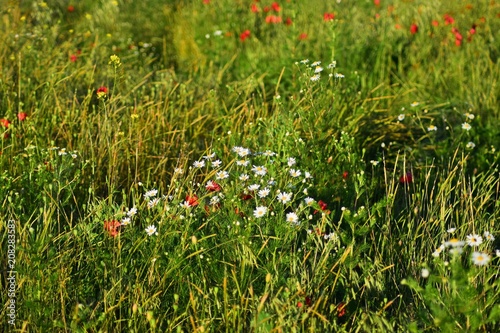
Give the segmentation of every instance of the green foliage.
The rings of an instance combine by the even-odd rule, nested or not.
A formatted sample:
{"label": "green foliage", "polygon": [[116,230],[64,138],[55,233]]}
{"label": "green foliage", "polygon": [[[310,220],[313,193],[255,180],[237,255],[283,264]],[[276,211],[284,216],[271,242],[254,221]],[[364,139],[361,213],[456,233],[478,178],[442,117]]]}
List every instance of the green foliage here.
{"label": "green foliage", "polygon": [[[356,332],[447,331],[493,332],[499,330],[498,258],[499,180],[499,50],[494,31],[499,31],[499,4],[484,0],[474,2],[370,1],[268,1],[58,1],[7,1],[0,10],[0,204],[2,256],[15,233],[16,330],[39,332],[59,331],[90,332]],[[0,318],[7,318],[10,295],[2,291]],[[450,244],[481,236],[482,243],[457,247]],[[0,321],[0,331],[13,330],[8,321]],[[8,268],[1,285],[8,286]],[[487,262],[479,267],[478,254]],[[423,278],[423,267],[431,273]]]}

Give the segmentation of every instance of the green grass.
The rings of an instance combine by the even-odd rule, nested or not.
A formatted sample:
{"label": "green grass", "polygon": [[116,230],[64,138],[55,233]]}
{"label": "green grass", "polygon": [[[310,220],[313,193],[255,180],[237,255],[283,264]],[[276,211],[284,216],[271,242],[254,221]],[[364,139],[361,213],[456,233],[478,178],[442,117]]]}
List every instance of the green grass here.
{"label": "green grass", "polygon": [[[500,329],[499,273],[500,161],[499,55],[500,5],[494,1],[379,1],[285,1],[272,7],[273,2],[231,1],[86,1],[5,1],[0,8],[0,237],[2,241],[0,331],[20,332],[493,332]],[[454,247],[449,240],[465,241],[481,236],[483,241]],[[281,23],[265,23],[269,14],[281,17]],[[334,20],[324,20],[324,13],[334,14]],[[412,24],[419,26],[416,34],[409,31]],[[247,29],[250,37],[240,38]]]}

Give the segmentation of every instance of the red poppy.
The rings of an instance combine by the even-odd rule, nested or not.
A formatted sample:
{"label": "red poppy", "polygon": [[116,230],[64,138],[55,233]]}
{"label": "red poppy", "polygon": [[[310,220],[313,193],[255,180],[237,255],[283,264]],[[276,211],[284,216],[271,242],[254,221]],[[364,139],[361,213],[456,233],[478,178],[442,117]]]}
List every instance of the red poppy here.
{"label": "red poppy", "polygon": [[299,301],[297,304],[297,307],[300,308],[303,306],[303,303]]}
{"label": "red poppy", "polygon": [[342,176],[343,179],[347,179],[349,175],[349,172],[348,171],[344,171],[342,175]]}
{"label": "red poppy", "polygon": [[252,4],[251,6],[251,10],[253,13],[257,13],[259,12],[259,8],[256,4]]}
{"label": "red poppy", "polygon": [[453,17],[448,14],[444,14],[443,19],[444,17],[445,25],[449,25],[454,23],[454,21],[455,21]]}
{"label": "red poppy", "polygon": [[321,200],[320,201],[319,199],[318,204],[323,212],[325,210],[327,209],[327,204]]}
{"label": "red poppy", "polygon": [[246,29],[248,30],[243,31],[240,35],[240,40],[243,41],[244,41],[251,36],[251,34],[250,30]]}
{"label": "red poppy", "polygon": [[268,6],[265,6],[263,10],[263,11],[267,13],[268,12],[272,9]]}
{"label": "red poppy", "polygon": [[76,56],[78,55],[73,54],[71,55],[70,56],[70,61],[72,62],[76,62],[78,57]]}
{"label": "red poppy", "polygon": [[122,224],[118,221],[116,220],[113,220],[109,221],[104,221],[104,228],[107,233],[112,237],[116,237],[119,233],[119,229],[121,225]]}
{"label": "red poppy", "polygon": [[1,125],[6,128],[8,128],[10,124],[10,121],[7,119],[0,119],[0,125]]}
{"label": "red poppy", "polygon": [[292,25],[292,23],[293,23],[291,18],[288,17],[285,21],[285,24],[288,26]]}
{"label": "red poppy", "polygon": [[281,23],[282,21],[281,17],[273,15],[270,15],[266,17],[265,21],[269,24],[269,23],[274,24]]}
{"label": "red poppy", "polygon": [[245,201],[248,200],[252,199],[253,197],[253,195],[251,194],[243,194],[241,197],[241,199]]}
{"label": "red poppy", "polygon": [[216,192],[221,190],[221,186],[214,181],[208,181],[206,187],[207,190],[211,192]]}
{"label": "red poppy", "polygon": [[97,89],[97,93],[102,93],[107,94],[108,92],[108,88],[104,86],[102,86]]}
{"label": "red poppy", "polygon": [[271,6],[274,11],[277,12],[281,11],[281,7],[280,6],[277,2],[273,2],[273,4]]}
{"label": "red poppy", "polygon": [[74,12],[75,8],[73,5],[69,5],[67,8],[67,11],[71,13]]}
{"label": "red poppy", "polygon": [[417,25],[413,23],[410,27],[410,33],[412,34],[416,34],[418,31],[418,27]]}
{"label": "red poppy", "polygon": [[339,317],[339,318],[345,315],[346,313],[345,306],[346,308],[346,303],[342,302],[340,302],[337,306],[337,317]]}
{"label": "red poppy", "polygon": [[23,121],[27,118],[27,114],[24,112],[20,112],[19,114],[18,112],[17,118],[18,116],[18,120],[22,122]]}
{"label": "red poppy", "polygon": [[375,6],[379,6],[380,4],[380,0],[375,0],[373,1]]}
{"label": "red poppy", "polygon": [[185,198],[185,200],[191,208],[192,207],[197,206],[199,204],[198,199],[198,197],[194,194],[192,195],[187,195]]}
{"label": "red poppy", "polygon": [[203,3],[206,4],[210,4],[210,0],[203,0]]}
{"label": "red poppy", "polygon": [[439,22],[437,20],[433,20],[432,23],[433,26],[438,27],[439,26]]}
{"label": "red poppy", "polygon": [[308,34],[306,33],[301,33],[298,38],[300,40],[304,40],[308,38]]}
{"label": "red poppy", "polygon": [[331,21],[335,19],[335,14],[333,13],[324,13],[323,17],[324,21]]}
{"label": "red poppy", "polygon": [[401,184],[409,184],[413,182],[413,177],[411,172],[407,172],[407,173],[401,176],[399,180]]}

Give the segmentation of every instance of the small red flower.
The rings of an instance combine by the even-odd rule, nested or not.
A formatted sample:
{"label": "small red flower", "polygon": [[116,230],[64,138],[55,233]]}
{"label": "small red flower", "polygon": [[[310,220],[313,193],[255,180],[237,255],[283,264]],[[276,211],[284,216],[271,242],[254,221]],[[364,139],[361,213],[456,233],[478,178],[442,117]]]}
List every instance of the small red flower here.
{"label": "small red flower", "polygon": [[281,17],[273,15],[270,15],[266,17],[265,21],[269,24],[274,24],[281,23],[282,21]]}
{"label": "small red flower", "polygon": [[78,58],[79,57],[75,54],[71,54],[73,55],[70,55],[70,61],[72,62],[76,62]]}
{"label": "small red flower", "polygon": [[401,29],[401,25],[399,24],[395,24],[395,29],[400,30]]}
{"label": "small red flower", "polygon": [[102,86],[97,89],[97,93],[102,93],[107,94],[108,92],[108,88],[104,86]]}
{"label": "small red flower", "polygon": [[308,38],[308,34],[306,33],[301,33],[298,38],[300,40],[304,40]]}
{"label": "small red flower", "polygon": [[453,24],[455,20],[454,19],[453,17],[448,14],[444,14],[443,19],[444,17],[445,25],[449,25]]}
{"label": "small red flower", "polygon": [[399,180],[401,184],[409,184],[413,182],[413,177],[411,172],[407,172],[406,174],[401,176]]}
{"label": "small red flower", "polygon": [[279,12],[281,11],[281,7],[280,6],[277,2],[273,2],[271,6],[271,7],[275,12]]}
{"label": "small red flower", "polygon": [[342,176],[343,179],[347,179],[349,175],[349,172],[348,171],[344,171],[342,175]]}
{"label": "small red flower", "polygon": [[380,0],[375,0],[373,1],[375,6],[379,6],[380,4]]}
{"label": "small red flower", "polygon": [[346,308],[346,303],[342,302],[340,302],[337,306],[337,317],[339,317],[339,318],[345,315],[346,313],[345,306]]}
{"label": "small red flower", "polygon": [[291,18],[289,17],[287,17],[286,21],[285,19],[285,24],[288,26],[292,25],[292,23],[293,23]]}
{"label": "small red flower", "polygon": [[199,204],[198,199],[198,197],[194,194],[192,195],[187,195],[185,198],[185,200],[191,208],[192,207],[197,206]]}
{"label": "small red flower", "polygon": [[10,121],[7,119],[0,119],[0,125],[1,125],[6,128],[8,128],[10,124]]}
{"label": "small red flower", "polygon": [[333,13],[324,13],[323,17],[324,21],[331,21],[335,19],[335,14]]}
{"label": "small red flower", "polygon": [[116,220],[113,220],[109,221],[104,221],[104,228],[107,233],[112,237],[116,237],[119,233],[119,229],[121,225],[122,224],[118,221]]}
{"label": "small red flower", "polygon": [[210,0],[203,0],[203,3],[206,4],[210,4]]}
{"label": "small red flower", "polygon": [[251,34],[250,30],[246,29],[248,30],[243,31],[240,35],[240,40],[243,41],[244,41],[251,36]]}
{"label": "small red flower", "polygon": [[416,34],[418,31],[418,27],[417,25],[413,23],[410,27],[410,33],[412,34]]}
{"label": "small red flower", "polygon": [[258,6],[256,4],[252,4],[251,7],[251,11],[254,13],[258,13],[260,11]]}
{"label": "small red flower", "polygon": [[27,118],[27,114],[24,112],[20,112],[19,114],[18,112],[17,118],[18,116],[18,120],[22,122],[23,121]]}
{"label": "small red flower", "polygon": [[211,192],[216,192],[221,190],[221,186],[214,181],[208,181],[206,187],[207,190]]}
{"label": "small red flower", "polygon": [[321,200],[320,201],[319,199],[318,204],[323,212],[324,211],[327,209],[327,204]]}
{"label": "small red flower", "polygon": [[241,199],[245,201],[248,200],[252,199],[253,197],[253,195],[251,194],[243,194],[241,197]]}
{"label": "small red flower", "polygon": [[303,304],[303,303],[299,301],[297,304],[298,309],[299,308],[302,308]]}
{"label": "small red flower", "polygon": [[74,12],[75,8],[73,5],[69,5],[67,8],[67,11],[71,13]]}
{"label": "small red flower", "polygon": [[263,11],[267,13],[268,12],[272,9],[268,6],[265,6],[263,10]]}
{"label": "small red flower", "polygon": [[439,26],[439,22],[437,20],[433,20],[432,23],[433,26],[438,27]]}

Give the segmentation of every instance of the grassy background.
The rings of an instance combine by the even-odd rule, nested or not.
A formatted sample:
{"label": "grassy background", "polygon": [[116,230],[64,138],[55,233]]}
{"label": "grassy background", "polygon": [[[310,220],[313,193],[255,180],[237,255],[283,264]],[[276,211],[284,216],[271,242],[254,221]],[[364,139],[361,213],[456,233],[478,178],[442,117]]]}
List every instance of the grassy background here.
{"label": "grassy background", "polygon": [[[277,12],[271,2],[233,1],[59,1],[4,1],[1,8],[0,53],[0,108],[1,128],[0,234],[7,249],[7,220],[16,222],[17,317],[15,328],[2,320],[3,329],[24,332],[67,331],[83,332],[114,331],[286,332],[301,331],[367,332],[412,331],[495,331],[499,326],[498,286],[499,262],[494,253],[499,241],[486,241],[478,248],[493,257],[488,267],[474,267],[468,258],[475,247],[466,247],[461,257],[445,253],[437,259],[431,255],[442,242],[488,231],[497,237],[500,208],[499,171],[499,51],[500,4],[494,1],[433,1],[355,1],[282,1]],[[230,175],[229,180],[216,180],[216,168],[192,169],[192,163],[214,152]],[[263,187],[273,181],[271,196],[244,200],[248,184],[238,178],[244,172]],[[112,238],[104,228],[104,221],[121,220],[130,207],[138,207],[138,214]],[[288,157],[294,157],[301,172],[309,171],[314,177],[300,182],[289,174]],[[208,204],[215,195],[204,188],[209,179],[222,184],[221,206]],[[248,147],[252,151],[247,168],[238,165],[233,146]],[[158,188],[160,204],[150,209],[143,193]],[[276,201],[275,190],[293,192],[293,201],[284,205]],[[265,165],[269,172],[263,179],[252,176],[251,165]],[[179,205],[190,195],[197,194],[200,204],[186,210]],[[265,219],[253,218],[254,208],[263,205],[270,209]],[[285,223],[286,213],[297,212],[300,226]],[[318,82],[312,81],[316,60],[324,69]],[[7,312],[8,294],[2,291],[2,318]],[[155,224],[159,234],[149,237],[143,229]],[[280,16],[280,24],[265,23],[268,15]],[[419,275],[424,266],[433,272],[427,280]],[[317,202],[308,208],[302,200],[309,195]],[[273,158],[261,155],[267,149],[277,153]],[[325,12],[336,15],[332,21],[323,20]],[[240,34],[249,29],[250,37],[241,41]],[[2,287],[7,288],[7,273],[2,276]],[[99,87],[106,87],[107,94],[98,96]],[[410,25],[416,24],[419,32],[411,34]],[[446,232],[450,227],[458,228],[452,236]],[[117,54],[120,64],[109,59]]]}

